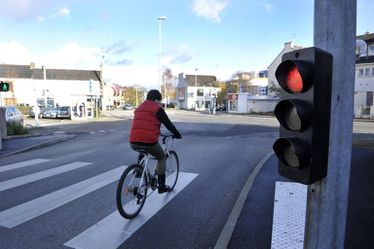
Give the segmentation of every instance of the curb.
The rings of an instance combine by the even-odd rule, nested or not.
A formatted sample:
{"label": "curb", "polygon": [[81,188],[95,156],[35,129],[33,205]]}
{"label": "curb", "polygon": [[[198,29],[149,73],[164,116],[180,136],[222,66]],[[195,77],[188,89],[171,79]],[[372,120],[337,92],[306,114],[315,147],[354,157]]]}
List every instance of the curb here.
{"label": "curb", "polygon": [[0,154],[0,158],[4,158],[9,156],[33,150],[45,147],[62,142],[69,140],[75,137],[77,135],[64,135],[66,136],[56,138],[46,141],[35,144],[18,150],[12,151],[8,153],[1,155]]}

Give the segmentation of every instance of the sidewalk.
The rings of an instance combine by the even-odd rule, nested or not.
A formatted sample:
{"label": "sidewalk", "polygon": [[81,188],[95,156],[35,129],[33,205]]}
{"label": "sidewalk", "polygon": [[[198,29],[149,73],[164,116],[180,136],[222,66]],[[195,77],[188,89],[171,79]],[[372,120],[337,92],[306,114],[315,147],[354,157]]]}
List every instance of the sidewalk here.
{"label": "sidewalk", "polygon": [[36,149],[51,145],[57,143],[65,141],[74,137],[74,135],[60,134],[56,133],[44,134],[35,133],[34,135],[29,135],[13,136],[2,140],[2,148],[0,151],[0,158],[6,157],[12,155],[27,151]]}
{"label": "sidewalk", "polygon": [[[274,153],[265,163],[256,178],[248,195],[241,213],[237,222],[228,247],[230,249],[245,249],[249,248],[264,249],[271,248],[274,203],[275,183],[277,181],[289,182],[289,180],[280,176],[277,171],[277,160]],[[345,249],[369,249],[374,248],[374,182],[374,149],[366,148],[353,148],[352,153],[352,161],[347,221],[345,245]],[[286,244],[283,248],[291,248]]]}

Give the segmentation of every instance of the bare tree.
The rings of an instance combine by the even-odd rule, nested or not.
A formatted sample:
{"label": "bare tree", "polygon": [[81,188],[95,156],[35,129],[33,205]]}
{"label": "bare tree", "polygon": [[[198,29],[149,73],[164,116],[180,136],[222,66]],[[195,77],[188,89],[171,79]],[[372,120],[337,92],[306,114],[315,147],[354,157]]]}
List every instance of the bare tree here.
{"label": "bare tree", "polygon": [[163,97],[167,99],[175,99],[176,97],[176,90],[175,88],[176,78],[177,80],[176,76],[173,75],[171,69],[167,68],[163,73],[163,79],[162,92],[164,96]]}

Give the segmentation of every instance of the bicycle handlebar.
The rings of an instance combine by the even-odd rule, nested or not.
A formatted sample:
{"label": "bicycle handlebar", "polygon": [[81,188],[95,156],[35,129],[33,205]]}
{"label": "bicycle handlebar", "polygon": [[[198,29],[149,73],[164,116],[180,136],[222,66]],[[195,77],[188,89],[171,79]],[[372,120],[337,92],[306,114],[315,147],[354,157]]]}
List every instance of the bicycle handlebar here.
{"label": "bicycle handlebar", "polygon": [[162,141],[164,145],[166,143],[166,139],[169,137],[172,137],[174,140],[174,135],[170,133],[162,133],[161,132],[160,137],[162,137]]}

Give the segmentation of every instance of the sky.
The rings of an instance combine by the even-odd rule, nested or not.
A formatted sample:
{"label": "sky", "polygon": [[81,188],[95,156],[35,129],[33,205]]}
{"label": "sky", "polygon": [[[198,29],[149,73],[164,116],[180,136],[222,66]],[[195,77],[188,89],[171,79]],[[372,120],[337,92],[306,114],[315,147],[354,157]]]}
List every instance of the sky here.
{"label": "sky", "polygon": [[[305,47],[313,46],[313,22],[314,0],[136,0],[0,0],[0,63],[26,65],[32,62],[38,67],[58,69],[76,69],[99,70],[102,63],[105,82],[126,86],[140,85],[149,89],[159,87],[159,79],[160,57],[162,70],[169,69],[175,77],[180,73],[198,75],[216,75],[220,81],[230,79],[236,72],[265,70],[283,49],[284,43],[291,41],[295,44]],[[357,35],[367,32],[374,32],[374,0],[357,0]],[[157,20],[162,16],[166,16],[166,20]]]}

